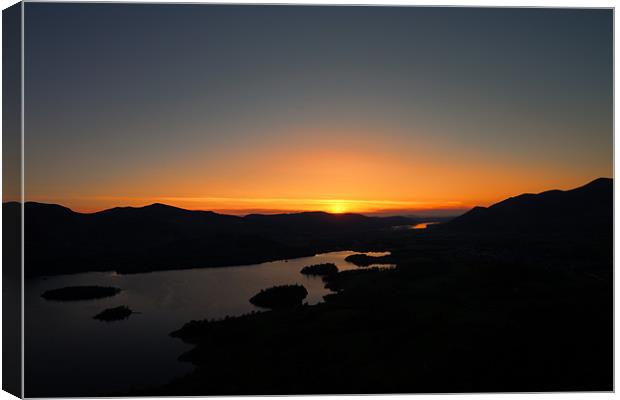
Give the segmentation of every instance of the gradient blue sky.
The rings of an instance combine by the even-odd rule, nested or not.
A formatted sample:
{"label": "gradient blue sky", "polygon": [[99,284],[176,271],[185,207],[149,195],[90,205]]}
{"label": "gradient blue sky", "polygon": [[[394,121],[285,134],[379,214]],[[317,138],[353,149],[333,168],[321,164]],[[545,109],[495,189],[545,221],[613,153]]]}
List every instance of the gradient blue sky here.
{"label": "gradient blue sky", "polygon": [[578,186],[597,177],[613,175],[612,10],[356,7],[258,6],[27,3],[25,10],[25,88],[26,198],[32,200],[60,203],[85,212],[118,205],[140,205],[159,201],[184,207],[232,211],[322,209],[335,212],[466,208],[478,204],[486,205],[517,193]]}

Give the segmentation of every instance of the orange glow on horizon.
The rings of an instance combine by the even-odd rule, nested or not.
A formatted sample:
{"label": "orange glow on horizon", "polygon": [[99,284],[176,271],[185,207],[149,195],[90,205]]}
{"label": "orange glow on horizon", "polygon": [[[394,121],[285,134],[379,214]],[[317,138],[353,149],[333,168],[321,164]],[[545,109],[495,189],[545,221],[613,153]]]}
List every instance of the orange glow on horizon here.
{"label": "orange glow on horizon", "polygon": [[56,174],[62,181],[38,176],[26,177],[26,200],[60,204],[80,212],[94,212],[113,207],[132,206],[138,207],[154,203],[162,203],[191,210],[209,210],[228,214],[271,213],[309,211],[323,211],[333,213],[375,213],[414,214],[418,211],[451,211],[456,214],[475,206],[488,206],[509,197],[528,192],[535,193],[551,189],[570,189],[584,184],[600,176],[610,176],[607,160],[594,172],[583,170],[579,163],[554,164],[543,158],[533,165],[510,155],[485,151],[481,148],[442,141],[430,134],[419,133],[420,139],[413,142],[403,136],[398,138],[387,130],[371,129],[338,130],[302,129],[292,126],[284,132],[275,132],[272,139],[266,136],[239,144],[230,143],[205,157],[205,146],[195,146],[176,153],[171,150],[167,157],[131,162],[124,166],[88,169],[87,180],[76,174]]}
{"label": "orange glow on horizon", "polygon": [[[278,198],[230,198],[208,197],[168,197],[148,198],[104,197],[94,198],[79,198],[67,201],[59,199],[46,198],[31,200],[42,202],[61,204],[70,208],[74,211],[88,213],[100,211],[107,208],[128,206],[140,207],[155,203],[160,203],[191,210],[207,210],[226,214],[243,215],[251,213],[262,213],[266,214],[314,211],[322,211],[334,214],[353,213],[397,213],[406,214],[418,211],[459,211],[470,207],[458,202],[435,202],[431,203],[408,201],[363,200],[339,199],[300,199]],[[78,204],[88,204],[92,206],[83,207]]]}

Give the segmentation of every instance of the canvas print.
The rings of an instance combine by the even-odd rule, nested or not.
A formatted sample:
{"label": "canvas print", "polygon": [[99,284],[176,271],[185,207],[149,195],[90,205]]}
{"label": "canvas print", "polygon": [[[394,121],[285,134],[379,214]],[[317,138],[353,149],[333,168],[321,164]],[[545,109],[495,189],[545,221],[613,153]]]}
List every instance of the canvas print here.
{"label": "canvas print", "polygon": [[175,396],[421,393],[613,391],[613,9],[251,5],[231,4],[68,3],[24,2],[4,10],[3,228],[4,390],[24,397]]}

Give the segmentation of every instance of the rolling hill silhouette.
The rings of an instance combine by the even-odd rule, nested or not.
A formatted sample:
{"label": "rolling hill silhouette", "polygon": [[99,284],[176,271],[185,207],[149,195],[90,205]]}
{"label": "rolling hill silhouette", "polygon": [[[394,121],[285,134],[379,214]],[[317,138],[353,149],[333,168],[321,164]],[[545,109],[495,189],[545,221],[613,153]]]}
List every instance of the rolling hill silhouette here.
{"label": "rolling hill silhouette", "polygon": [[611,233],[613,228],[613,179],[607,178],[599,178],[583,186],[568,191],[556,190],[547,191],[537,194],[524,194],[506,199],[489,207],[476,207],[461,216],[450,221],[433,227],[434,229],[470,232],[511,232],[520,233],[543,232],[572,232],[581,231],[590,232]]}
{"label": "rolling hill silhouette", "polygon": [[[119,207],[88,214],[75,212],[68,208],[54,204],[27,202],[25,206],[25,249],[27,262],[26,275],[34,275],[79,272],[98,270],[116,270],[122,272],[141,272],[153,270],[198,267],[211,267],[254,263],[305,256],[347,245],[361,235],[388,229],[393,226],[415,223],[413,219],[402,217],[371,217],[355,214],[331,214],[323,212],[310,212],[270,215],[249,215],[244,217],[220,214],[209,211],[193,211],[157,203],[143,207]],[[20,213],[20,203],[4,203],[4,212],[9,214]]]}

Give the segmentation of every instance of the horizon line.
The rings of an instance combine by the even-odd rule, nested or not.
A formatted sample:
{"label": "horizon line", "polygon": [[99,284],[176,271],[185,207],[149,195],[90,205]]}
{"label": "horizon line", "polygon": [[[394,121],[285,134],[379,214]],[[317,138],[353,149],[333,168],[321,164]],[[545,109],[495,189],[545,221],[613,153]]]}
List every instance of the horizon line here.
{"label": "horizon line", "polygon": [[[140,208],[155,204],[162,204],[186,210],[199,211],[209,211],[222,214],[234,215],[265,214],[279,214],[309,212],[323,212],[334,214],[391,215],[429,215],[456,216],[478,206],[486,207],[514,196],[514,195],[499,199],[495,199],[486,204],[479,202],[469,204],[459,201],[436,200],[432,201],[380,200],[329,198],[244,197],[204,196],[133,196],[91,196],[53,197],[43,196],[24,201],[39,203],[60,205],[75,212],[86,214],[91,214],[115,208],[128,207]],[[554,188],[540,191],[540,193],[550,190],[573,190],[588,185],[602,179],[614,180],[613,176],[601,176],[589,180],[584,184],[565,189]],[[7,200],[3,199],[3,203],[10,202],[21,202],[7,195]],[[90,206],[81,206],[75,203],[86,203],[91,202]],[[524,192],[520,194],[535,194],[531,192]],[[196,203],[204,203],[197,206]],[[97,207],[94,203],[99,203]]]}
{"label": "horizon line", "polygon": [[15,200],[5,200],[3,206],[10,203],[25,204],[31,203],[62,207],[79,214],[95,214],[115,209],[122,209],[127,208],[140,209],[159,205],[186,211],[206,212],[210,212],[222,215],[244,216],[251,215],[267,215],[290,214],[313,213],[323,213],[333,215],[359,215],[381,217],[397,216],[434,217],[446,217],[457,216],[474,207],[473,206],[451,207],[443,207],[419,209],[381,209],[369,211],[354,211],[332,212],[326,210],[316,209],[298,209],[254,208],[232,209],[220,208],[207,209],[199,208],[185,208],[170,204],[155,201],[144,205],[122,205],[114,206],[92,210],[87,210],[69,207],[60,203],[39,201],[35,200],[27,200],[23,202]]}

